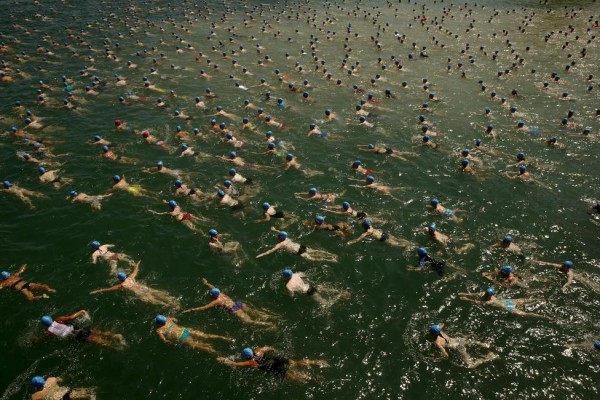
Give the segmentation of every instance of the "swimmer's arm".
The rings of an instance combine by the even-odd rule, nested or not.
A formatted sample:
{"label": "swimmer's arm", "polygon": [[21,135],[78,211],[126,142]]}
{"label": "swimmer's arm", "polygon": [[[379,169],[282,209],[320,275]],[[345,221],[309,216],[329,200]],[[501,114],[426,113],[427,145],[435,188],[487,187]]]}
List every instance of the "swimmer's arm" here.
{"label": "swimmer's arm", "polygon": [[247,367],[252,367],[256,366],[256,362],[254,360],[250,360],[238,362],[222,357],[218,357],[217,360],[218,361],[228,365],[234,366]]}
{"label": "swimmer's arm", "polygon": [[292,165],[291,161],[290,163],[289,161],[284,168],[285,171],[287,171]]}
{"label": "swimmer's arm", "polygon": [[71,315],[67,316],[58,317],[56,320],[56,322],[62,323],[71,321],[83,315],[87,315],[87,311],[82,309],[82,310],[79,311]]}
{"label": "swimmer's arm", "polygon": [[210,289],[214,288],[215,286],[210,283],[204,278],[202,278],[201,282]]}
{"label": "swimmer's arm", "polygon": [[220,301],[217,300],[213,300],[213,301],[203,306],[198,307],[185,310],[184,313],[195,311],[201,311],[220,305]]}
{"label": "swimmer's arm", "polygon": [[130,278],[135,279],[139,271],[139,268],[141,261],[140,259],[135,265],[133,270],[129,276]]}
{"label": "swimmer's arm", "polygon": [[23,264],[19,270],[15,275],[19,275],[24,272],[27,266],[27,264]]}
{"label": "swimmer's arm", "polygon": [[110,291],[118,290],[122,288],[121,284],[119,284],[112,287],[100,289],[95,290],[90,292],[90,294],[95,294]]}
{"label": "swimmer's arm", "polygon": [[351,245],[358,242],[362,240],[367,236],[368,236],[369,232],[365,232],[360,235],[360,236],[355,239],[351,240],[346,243],[347,245]]}
{"label": "swimmer's arm", "polygon": [[561,264],[553,263],[537,260],[533,260],[530,262],[535,263],[536,263],[543,266],[549,266],[557,268],[561,268],[562,266]]}
{"label": "swimmer's arm", "polygon": [[97,261],[99,254],[96,250],[92,255],[92,263],[95,264],[97,263]]}
{"label": "swimmer's arm", "polygon": [[256,258],[259,258],[273,253],[279,249],[279,243],[272,248],[256,256]]}
{"label": "swimmer's arm", "polygon": [[162,341],[166,343],[168,342],[162,331],[158,331],[156,332],[159,337]]}
{"label": "swimmer's arm", "polygon": [[169,212],[160,212],[152,210],[148,210],[148,212],[156,215],[163,215],[172,214]]}
{"label": "swimmer's arm", "polygon": [[440,344],[436,342],[435,344],[438,349],[439,349],[443,356],[444,357],[449,357],[449,356],[445,348]]}
{"label": "swimmer's arm", "polygon": [[264,347],[257,348],[253,351],[256,353],[263,353],[268,351],[272,351],[276,350],[272,347],[268,346],[264,346]]}
{"label": "swimmer's arm", "polygon": [[572,284],[574,276],[573,272],[571,271],[569,271],[567,275],[567,282],[561,287],[564,289],[565,289]]}
{"label": "swimmer's arm", "polygon": [[265,213],[264,212],[264,217],[265,218],[256,220],[256,222],[266,222],[271,220],[271,218],[269,214]]}

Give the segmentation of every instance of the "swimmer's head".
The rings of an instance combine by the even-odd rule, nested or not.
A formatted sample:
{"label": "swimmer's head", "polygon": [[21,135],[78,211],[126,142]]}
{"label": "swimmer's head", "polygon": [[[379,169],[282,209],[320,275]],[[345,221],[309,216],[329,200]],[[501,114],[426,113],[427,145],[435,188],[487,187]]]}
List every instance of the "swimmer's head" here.
{"label": "swimmer's head", "polygon": [[496,292],[494,288],[492,287],[488,287],[485,291],[485,293],[486,297],[490,297],[494,296]]}
{"label": "swimmer's head", "polygon": [[356,168],[362,164],[360,160],[355,160],[352,165],[353,168]]}
{"label": "swimmer's head", "polygon": [[371,183],[375,182],[375,178],[373,176],[369,175],[368,177],[367,175],[367,183]]}
{"label": "swimmer's head", "polygon": [[237,172],[236,169],[232,168],[229,171],[229,175],[231,176],[235,176]]}
{"label": "swimmer's head", "polygon": [[432,334],[437,336],[441,334],[441,326],[437,324],[435,324],[430,326],[429,331]]}
{"label": "swimmer's head", "polygon": [[463,167],[464,168],[468,166],[469,164],[469,160],[467,159],[463,159],[461,163],[461,164]]}
{"label": "swimmer's head", "polygon": [[433,198],[430,202],[431,206],[435,207],[439,204],[439,200],[437,198]]}
{"label": "swimmer's head", "polygon": [[287,153],[286,155],[286,159],[287,161],[291,161],[294,157],[295,156],[291,153]]}
{"label": "swimmer's head", "polygon": [[567,125],[569,121],[568,122],[568,117],[567,119],[566,117],[562,119],[561,122],[563,125]]}
{"label": "swimmer's head", "polygon": [[424,122],[426,119],[427,118],[423,115],[419,115],[419,120],[420,122]]}
{"label": "swimmer's head", "polygon": [[106,145],[105,144],[102,148],[103,152],[106,153],[110,151],[109,147]]}
{"label": "swimmer's head", "polygon": [[509,276],[512,272],[513,270],[511,266],[506,266],[502,267],[500,271],[501,271],[502,275],[507,276]]}
{"label": "swimmer's head", "polygon": [[263,210],[265,210],[265,211],[269,209],[270,208],[270,204],[268,202],[264,202],[262,205]]}
{"label": "swimmer's head", "polygon": [[368,149],[374,149],[374,145],[372,144],[368,144]]}
{"label": "swimmer's head", "polygon": [[252,349],[250,348],[244,348],[242,351],[241,356],[242,354],[242,358],[246,359],[250,359],[254,357],[254,353]]}
{"label": "swimmer's head", "polygon": [[313,187],[309,189],[308,193],[313,196],[316,195],[317,191],[318,190],[314,187]]}
{"label": "swimmer's head", "polygon": [[0,275],[3,280],[7,280],[10,276],[10,273],[6,271],[2,271],[0,274]]}
{"label": "swimmer's head", "polygon": [[366,118],[364,116],[360,116],[359,121],[362,123],[366,121]]}
{"label": "swimmer's head", "polygon": [[216,298],[220,295],[221,291],[218,288],[214,287],[210,289],[209,293],[211,297]]}
{"label": "swimmer's head", "polygon": [[180,147],[181,152],[182,151],[186,151],[189,147],[186,144],[182,144]]}
{"label": "swimmer's head", "polygon": [[148,131],[144,131],[143,130],[142,135],[144,138],[148,138],[150,134],[149,133]]}
{"label": "swimmer's head", "polygon": [[418,255],[420,258],[425,257],[428,253],[426,248],[421,247],[421,248],[418,249]]}
{"label": "swimmer's head", "polygon": [[268,149],[270,150],[274,150],[276,148],[276,144],[271,142],[272,143],[268,143]]}
{"label": "swimmer's head", "polygon": [[594,344],[594,348],[597,350],[600,350],[600,341],[596,341]]}
{"label": "swimmer's head", "polygon": [[428,230],[431,232],[435,232],[437,229],[437,227],[435,223],[430,223],[432,224],[428,225]]}
{"label": "swimmer's head", "polygon": [[512,243],[513,239],[512,236],[508,235],[507,235],[503,238],[502,243],[507,244],[508,244]]}
{"label": "swimmer's head", "polygon": [[222,190],[218,190],[217,194],[219,198],[220,196],[222,199],[225,195],[224,191]]}
{"label": "swimmer's head", "polygon": [[283,276],[289,279],[290,278],[293,276],[293,271],[290,269],[288,268],[283,270]]}
{"label": "swimmer's head", "polygon": [[372,221],[369,219],[365,219],[362,224],[364,228],[370,228],[372,225]]}
{"label": "swimmer's head", "polygon": [[574,266],[573,262],[571,261],[564,261],[562,265],[568,269],[572,269]]}
{"label": "swimmer's head", "polygon": [[51,316],[46,315],[42,317],[41,316],[40,322],[47,327],[49,327],[54,321]]}
{"label": "swimmer's head", "polygon": [[237,157],[237,153],[233,151],[229,154],[230,159],[235,159]]}
{"label": "swimmer's head", "polygon": [[118,175],[114,175],[113,177],[113,181],[116,183],[120,182],[121,181],[121,177]]}
{"label": "swimmer's head", "polygon": [[517,154],[517,159],[520,161],[525,160],[525,154],[524,152],[520,152],[518,153]]}
{"label": "swimmer's head", "polygon": [[519,172],[520,174],[524,174],[526,171],[526,167],[525,165],[521,165],[519,168]]}
{"label": "swimmer's head", "polygon": [[463,149],[465,150],[462,150],[462,155],[465,157],[469,155],[470,153],[471,152],[467,149]]}
{"label": "swimmer's head", "polygon": [[95,250],[99,249],[101,245],[100,242],[95,240],[90,243],[90,247]]}
{"label": "swimmer's head", "polygon": [[320,224],[319,225],[323,223],[325,219],[323,216],[317,215],[319,216],[316,216],[315,220],[316,224]]}
{"label": "swimmer's head", "polygon": [[278,234],[278,239],[282,241],[288,238],[288,235],[286,231],[279,231]]}
{"label": "swimmer's head", "polygon": [[72,190],[74,191],[71,191],[69,195],[71,195],[69,196],[73,198],[77,197],[78,193],[79,192]]}
{"label": "swimmer's head", "polygon": [[230,180],[225,180],[224,182],[224,186],[227,188],[231,187],[232,183]]}
{"label": "swimmer's head", "polygon": [[557,138],[556,137],[552,137],[549,139],[549,143],[555,144],[557,142]]}
{"label": "swimmer's head", "polygon": [[26,160],[29,160],[31,158],[30,154],[26,153],[23,153],[22,157]]}
{"label": "swimmer's head", "polygon": [[167,321],[167,317],[163,315],[157,315],[155,318],[155,323],[158,325],[163,326],[165,325]]}
{"label": "swimmer's head", "polygon": [[170,200],[168,203],[168,204],[171,209],[175,209],[177,207],[177,203],[173,200]]}
{"label": "swimmer's head", "polygon": [[32,386],[33,386],[37,389],[41,389],[45,386],[46,380],[41,376],[34,376],[31,381]]}
{"label": "swimmer's head", "polygon": [[344,210],[348,210],[350,207],[350,203],[346,201],[344,202],[343,202],[342,206]]}
{"label": "swimmer's head", "polygon": [[311,130],[316,128],[316,124],[315,123],[311,123],[310,122],[309,127]]}
{"label": "swimmer's head", "polygon": [[524,127],[525,123],[525,122],[521,120],[517,122],[519,123],[516,125],[520,128]]}
{"label": "swimmer's head", "polygon": [[228,139],[232,139],[233,137],[232,133],[231,132],[227,132],[225,135],[226,138]]}
{"label": "swimmer's head", "polygon": [[217,230],[213,228],[214,229],[210,229],[208,232],[211,237],[216,237],[218,235],[218,231]]}
{"label": "swimmer's head", "polygon": [[124,272],[120,272],[117,274],[117,278],[121,281],[123,281],[127,278],[127,274],[124,273]]}
{"label": "swimmer's head", "polygon": [[422,139],[423,142],[426,143],[430,141],[430,136],[428,135],[424,135]]}

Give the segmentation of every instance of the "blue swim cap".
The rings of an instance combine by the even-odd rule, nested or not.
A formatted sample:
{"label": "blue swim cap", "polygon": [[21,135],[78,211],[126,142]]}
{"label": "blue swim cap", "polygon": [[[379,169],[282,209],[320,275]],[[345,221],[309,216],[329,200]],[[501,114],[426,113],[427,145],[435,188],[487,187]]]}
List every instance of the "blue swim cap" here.
{"label": "blue swim cap", "polygon": [[463,151],[462,149],[462,155],[466,157],[466,156],[470,154],[470,151],[468,149],[464,149]]}
{"label": "blue swim cap", "polygon": [[282,239],[287,239],[288,235],[289,234],[285,231],[279,231],[278,236],[279,239],[284,240]]}
{"label": "blue swim cap", "polygon": [[431,138],[427,135],[424,135],[423,138],[423,142],[425,142],[425,143],[429,141],[430,139]]}
{"label": "blue swim cap", "polygon": [[521,121],[518,122],[518,127],[523,127],[525,124],[525,122],[521,120]]}
{"label": "blue swim cap", "polygon": [[127,276],[124,272],[120,272],[117,275],[117,277],[120,281],[124,281],[127,277]]}
{"label": "blue swim cap", "polygon": [[175,181],[175,186],[179,188],[180,187],[184,184],[183,183],[182,181],[178,179],[178,180]]}
{"label": "blue swim cap", "polygon": [[215,229],[210,229],[208,232],[211,237],[214,237],[218,235],[218,231]]}
{"label": "blue swim cap", "polygon": [[41,376],[34,376],[31,381],[32,386],[33,386],[38,389],[40,389],[44,387],[46,382],[45,379]]}
{"label": "blue swim cap", "polygon": [[156,324],[161,325],[161,326],[166,324],[167,320],[167,317],[163,315],[157,315],[155,318],[155,320]]}
{"label": "blue swim cap", "polygon": [[289,278],[291,278],[293,274],[293,271],[292,270],[288,268],[289,269],[284,269],[283,272],[283,276]]}
{"label": "blue swim cap", "polygon": [[323,223],[325,218],[324,217],[319,215],[320,216],[316,216],[315,221],[318,225],[319,224]]}
{"label": "blue swim cap", "polygon": [[119,175],[115,175],[114,174],[113,179],[116,183],[120,182],[121,178]]}
{"label": "blue swim cap", "polygon": [[183,151],[185,151],[189,148],[186,144],[182,144],[180,147],[180,149]]}
{"label": "blue swim cap", "polygon": [[436,231],[437,227],[435,223],[431,223],[428,227],[429,230],[432,231]]}
{"label": "blue swim cap", "polygon": [[513,269],[512,268],[511,266],[505,266],[501,268],[501,273],[505,275],[509,275],[511,274]]}
{"label": "blue swim cap", "polygon": [[177,207],[177,203],[173,200],[170,200],[168,203],[168,205],[171,207],[169,208],[175,209]]}
{"label": "blue swim cap", "polygon": [[222,110],[222,106],[219,105],[216,107],[217,111],[221,111]]}
{"label": "blue swim cap", "polygon": [[362,164],[360,160],[355,160],[352,165],[357,167],[361,165]]}
{"label": "blue swim cap", "polygon": [[272,143],[268,143],[268,149],[272,150],[275,149],[276,145],[277,144],[270,142]]}
{"label": "blue swim cap", "polygon": [[574,265],[572,261],[565,261],[564,260],[563,265],[569,269],[571,269],[575,266]]}
{"label": "blue swim cap", "polygon": [[557,142],[557,138],[555,137],[551,137],[549,140],[550,143],[555,143]]}
{"label": "blue swim cap", "polygon": [[429,331],[431,334],[436,335],[436,336],[441,334],[441,326],[437,324],[433,324],[435,325],[431,325]]}
{"label": "blue swim cap", "polygon": [[512,243],[513,239],[512,240],[512,236],[508,235],[506,235],[503,239],[502,241],[505,243]]}
{"label": "blue swim cap", "polygon": [[342,206],[344,210],[346,210],[350,208],[350,203],[345,201],[346,202],[343,202]]}
{"label": "blue swim cap", "polygon": [[10,277],[10,273],[6,271],[2,271],[0,274],[0,275],[4,281]]}
{"label": "blue swim cap", "polygon": [[244,348],[241,353],[242,357],[246,359],[250,359],[253,358],[254,354],[252,349],[250,348]]}
{"label": "blue swim cap", "polygon": [[232,139],[233,137],[232,133],[231,132],[227,132],[225,136],[227,139]]}
{"label": "blue swim cap", "polygon": [[243,119],[243,123],[245,124],[249,123],[249,119],[245,117]]}
{"label": "blue swim cap", "polygon": [[108,152],[110,150],[108,146],[106,145],[105,145],[103,147],[102,146],[103,152]]}
{"label": "blue swim cap", "polygon": [[463,159],[461,163],[463,167],[465,167],[469,165],[469,160],[467,159]]}
{"label": "blue swim cap", "polygon": [[365,122],[366,120],[367,119],[363,116],[360,116],[359,121],[361,122]]}
{"label": "blue swim cap", "polygon": [[481,139],[476,139],[475,142],[476,146],[480,146],[481,144]]}
{"label": "blue swim cap", "polygon": [[292,153],[287,153],[286,155],[286,159],[287,161],[291,161],[294,157]]}
{"label": "blue swim cap", "polygon": [[490,287],[485,290],[486,295],[491,296],[493,296],[496,292],[494,288],[492,287]]}
{"label": "blue swim cap", "polygon": [[427,255],[428,253],[426,248],[425,248],[422,247],[418,249],[418,255],[419,257],[423,257]]}
{"label": "blue swim cap", "polygon": [[367,178],[367,182],[370,183],[371,183],[375,182],[375,178],[373,176],[369,175]]}
{"label": "blue swim cap", "polygon": [[369,219],[365,219],[362,224],[362,225],[364,225],[362,226],[367,228],[372,226],[372,221]]}
{"label": "blue swim cap", "polygon": [[220,197],[224,197],[225,195],[224,191],[222,190],[218,190],[217,195]]}
{"label": "blue swim cap", "polygon": [[228,188],[232,185],[232,182],[229,180],[225,180],[224,182],[224,186]]}
{"label": "blue swim cap", "polygon": [[519,168],[519,171],[522,175],[525,171],[526,173],[526,167],[525,165],[521,165]]}
{"label": "blue swim cap", "polygon": [[231,152],[230,152],[229,156],[232,160],[233,159],[237,157],[237,153],[233,151]]}
{"label": "blue swim cap", "polygon": [[600,341],[596,341],[594,344],[595,349],[600,350]]}
{"label": "blue swim cap", "polygon": [[237,172],[236,169],[232,168],[229,170],[229,174],[232,176],[236,175]]}
{"label": "blue swim cap", "polygon": [[43,167],[39,167],[38,170],[39,173],[42,174],[46,173],[46,169]]}
{"label": "blue swim cap", "polygon": [[423,115],[419,115],[419,120],[420,122],[424,122],[426,119],[427,118]]}
{"label": "blue swim cap", "polygon": [[265,211],[269,209],[270,208],[270,204],[268,202],[264,202],[262,205],[262,207]]}
{"label": "blue swim cap", "polygon": [[42,317],[41,316],[40,322],[44,325],[48,327],[55,321],[50,316],[46,315]]}
{"label": "blue swim cap", "polygon": [[92,249],[96,250],[101,246],[100,242],[95,240],[96,241],[92,241],[90,245]]}
{"label": "blue swim cap", "polygon": [[99,141],[101,140],[101,136],[97,135],[95,136],[94,137],[94,141]]}
{"label": "blue swim cap", "polygon": [[368,144],[368,149],[374,149],[374,145],[372,144]]}
{"label": "blue swim cap", "polygon": [[439,204],[439,200],[437,198],[433,198],[430,202],[431,206],[435,207]]}
{"label": "blue swim cap", "polygon": [[316,126],[316,124],[314,123],[310,123],[309,126],[311,130],[315,128]]}
{"label": "blue swim cap", "polygon": [[309,189],[308,193],[312,195],[315,195],[317,193],[317,189],[314,187],[313,187]]}
{"label": "blue swim cap", "polygon": [[221,292],[218,288],[214,287],[210,289],[209,294],[213,297],[215,298],[219,296]]}
{"label": "blue swim cap", "polygon": [[520,160],[524,160],[525,158],[525,154],[524,152],[521,152],[517,153],[517,159]]}
{"label": "blue swim cap", "polygon": [[71,191],[70,193],[70,197],[77,197],[78,193],[77,191]]}

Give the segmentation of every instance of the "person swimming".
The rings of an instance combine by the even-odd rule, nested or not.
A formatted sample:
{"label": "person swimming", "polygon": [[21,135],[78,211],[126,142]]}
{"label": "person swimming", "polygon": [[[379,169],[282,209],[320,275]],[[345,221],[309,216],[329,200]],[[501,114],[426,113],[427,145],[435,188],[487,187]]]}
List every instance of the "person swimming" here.
{"label": "person swimming", "polygon": [[484,348],[490,348],[489,343],[483,343],[467,338],[453,338],[448,335],[442,330],[446,325],[442,323],[430,325],[429,332],[434,338],[434,344],[440,351],[443,357],[448,358],[449,355],[446,349],[449,349],[457,352],[467,367],[471,369],[499,358],[497,354],[491,352],[479,359],[473,359],[466,350],[466,344],[474,344]]}
{"label": "person swimming", "polygon": [[56,291],[48,286],[49,285],[28,282],[21,278],[21,274],[25,271],[27,264],[23,264],[18,271],[12,274],[6,271],[2,271],[0,274],[2,281],[0,281],[0,288],[12,288],[21,293],[29,300],[45,299],[49,297],[46,293],[36,296],[34,293],[40,291],[52,293]]}
{"label": "person swimming", "polygon": [[286,231],[279,231],[272,227],[271,230],[277,233],[278,243],[270,249],[256,256],[258,258],[271,254],[279,250],[284,250],[290,253],[296,254],[305,259],[312,261],[320,261],[338,263],[338,256],[323,250],[309,248],[302,244],[297,243],[288,238],[288,235]]}
{"label": "person swimming", "polygon": [[234,341],[231,338],[219,335],[205,333],[201,331],[189,328],[183,327],[177,324],[177,319],[162,315],[157,315],[155,318],[155,322],[158,327],[156,328],[155,332],[164,343],[178,344],[201,350],[210,353],[217,353],[213,346],[200,339],[220,339],[230,341]]}

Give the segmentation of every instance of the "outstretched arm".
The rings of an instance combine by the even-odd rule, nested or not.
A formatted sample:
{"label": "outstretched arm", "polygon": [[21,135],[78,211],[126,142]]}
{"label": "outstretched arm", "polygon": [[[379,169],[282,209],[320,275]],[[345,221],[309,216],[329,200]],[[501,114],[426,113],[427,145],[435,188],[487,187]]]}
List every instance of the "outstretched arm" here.
{"label": "outstretched arm", "polygon": [[222,357],[218,357],[217,360],[218,361],[231,366],[248,367],[253,367],[257,365],[255,361],[253,360],[242,361],[238,362]]}
{"label": "outstretched arm", "polygon": [[139,271],[139,268],[141,261],[140,259],[135,265],[133,270],[129,276],[130,277],[133,279],[135,279]]}
{"label": "outstretched arm", "polygon": [[562,288],[565,289],[572,284],[574,276],[574,274],[572,270],[569,270],[567,274],[567,281],[563,286]]}
{"label": "outstretched arm", "polygon": [[346,243],[347,245],[351,245],[360,241],[367,237],[369,234],[369,232],[365,232],[360,235],[360,236],[355,239],[351,240]]}
{"label": "outstretched arm", "polygon": [[20,268],[18,272],[14,275],[19,275],[24,272],[27,266],[27,264],[23,264]]}
{"label": "outstretched arm", "polygon": [[220,304],[221,303],[217,300],[213,300],[213,301],[203,306],[193,308],[183,311],[185,313],[195,311],[202,311],[216,306]]}
{"label": "outstretched arm", "polygon": [[272,248],[271,249],[264,252],[256,256],[256,258],[259,258],[273,253],[278,250],[279,246],[279,243]]}
{"label": "outstretched arm", "polygon": [[562,265],[560,264],[547,262],[539,260],[531,260],[532,263],[536,263],[543,266],[551,266],[557,268],[561,268]]}
{"label": "outstretched arm", "polygon": [[57,318],[56,321],[59,322],[68,322],[77,318],[83,315],[88,315],[87,311],[82,309],[82,310],[79,311],[71,315],[67,316],[62,316]]}
{"label": "outstretched arm", "polygon": [[95,294],[110,291],[118,290],[122,288],[121,284],[119,284],[112,287],[100,289],[95,290],[90,292],[90,294]]}
{"label": "outstretched arm", "polygon": [[202,278],[202,283],[210,289],[214,288],[215,286],[210,283],[204,278]]}

